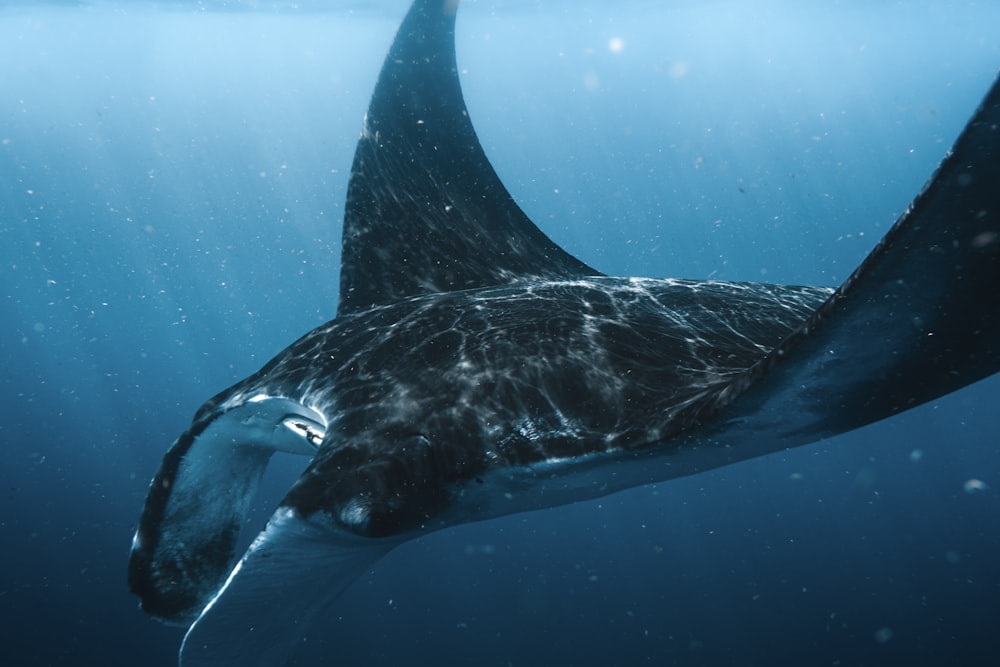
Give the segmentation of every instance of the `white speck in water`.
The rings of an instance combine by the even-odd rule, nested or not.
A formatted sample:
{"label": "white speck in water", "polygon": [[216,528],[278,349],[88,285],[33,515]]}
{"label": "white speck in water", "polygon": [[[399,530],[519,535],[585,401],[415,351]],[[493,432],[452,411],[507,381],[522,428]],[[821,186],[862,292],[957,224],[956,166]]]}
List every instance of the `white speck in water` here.
{"label": "white speck in water", "polygon": [[883,644],[891,640],[894,634],[892,629],[886,626],[879,629],[875,632],[874,637],[876,642]]}
{"label": "white speck in water", "polygon": [[963,485],[964,491],[969,494],[973,494],[987,490],[989,488],[987,484],[979,479],[973,478],[966,481]]}

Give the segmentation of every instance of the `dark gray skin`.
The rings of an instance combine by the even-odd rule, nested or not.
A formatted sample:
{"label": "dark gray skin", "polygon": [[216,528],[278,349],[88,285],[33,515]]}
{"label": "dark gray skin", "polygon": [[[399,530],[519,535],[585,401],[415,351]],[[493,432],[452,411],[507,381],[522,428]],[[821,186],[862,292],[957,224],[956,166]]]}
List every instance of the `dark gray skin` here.
{"label": "dark gray skin", "polygon": [[[322,510],[356,534],[378,537],[419,529],[452,503],[458,490],[495,470],[639,449],[665,441],[707,418],[720,390],[800,325],[829,295],[829,290],[743,284],[597,278],[570,282],[550,282],[423,297],[337,320],[311,333],[289,349],[244,390],[252,393],[275,382],[302,392],[328,419],[327,438],[337,446],[322,447],[284,502],[305,516]],[[310,392],[317,375],[332,379],[329,393]],[[393,323],[389,337],[384,326],[372,327],[373,320]],[[324,360],[322,364],[301,364],[302,357]]]}
{"label": "dark gray skin", "polygon": [[[1000,100],[996,83],[925,190],[850,278],[838,288],[605,277],[554,245],[515,205],[485,158],[465,109],[454,62],[454,1],[416,0],[383,66],[355,157],[345,214],[339,316],[288,347],[259,372],[208,401],[168,453],[151,487],[133,545],[128,581],[147,611],[169,622],[192,624],[182,650],[183,664],[279,664],[293,651],[304,626],[373,562],[401,541],[450,525],[599,496],[648,482],[671,479],[807,443],[883,419],[1000,371]],[[312,455],[311,462],[235,569],[235,541],[264,468],[276,449]]]}

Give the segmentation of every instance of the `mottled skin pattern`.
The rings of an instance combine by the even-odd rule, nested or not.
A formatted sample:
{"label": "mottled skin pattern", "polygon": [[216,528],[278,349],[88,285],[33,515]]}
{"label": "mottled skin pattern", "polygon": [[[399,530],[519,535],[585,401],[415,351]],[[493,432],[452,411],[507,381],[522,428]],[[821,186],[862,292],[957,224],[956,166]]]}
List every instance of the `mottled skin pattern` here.
{"label": "mottled skin pattern", "polygon": [[419,297],[332,321],[303,337],[248,380],[226,392],[222,405],[208,404],[204,410],[227,409],[259,394],[282,395],[311,407],[327,419],[327,436],[309,468],[284,502],[306,516],[321,510],[352,531],[375,537],[414,528],[446,504],[455,485],[471,482],[490,469],[656,445],[704,417],[721,388],[760,359],[807,318],[832,292],[827,289],[736,283],[640,279],[597,278],[585,280],[540,283]]}
{"label": "mottled skin pattern", "polygon": [[[143,609],[173,623],[190,623],[232,566],[236,541],[253,492],[275,446],[270,425],[290,439],[295,437],[278,423],[299,404],[322,423],[323,435],[302,446],[317,449],[309,467],[281,504],[303,518],[319,515],[326,526],[366,537],[401,536],[495,513],[488,496],[518,489],[522,506],[551,503],[530,488],[535,464],[548,463],[576,469],[588,455],[648,451],[710,418],[732,397],[727,388],[804,322],[833,293],[830,289],[741,283],[595,277],[423,295],[339,317],[302,337],[252,376],[208,401],[168,453],[151,487],[133,550],[129,584],[143,595]],[[483,482],[498,471],[505,477],[498,485]],[[582,497],[602,492],[600,483]]]}

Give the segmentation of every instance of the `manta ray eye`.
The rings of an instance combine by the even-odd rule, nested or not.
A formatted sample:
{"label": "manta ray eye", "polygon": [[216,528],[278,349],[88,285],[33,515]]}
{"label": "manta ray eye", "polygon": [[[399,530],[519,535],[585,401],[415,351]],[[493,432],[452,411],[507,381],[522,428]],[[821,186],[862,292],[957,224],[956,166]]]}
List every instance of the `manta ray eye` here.
{"label": "manta ray eye", "polygon": [[299,436],[303,438],[313,447],[318,447],[322,442],[326,432],[317,424],[298,417],[286,417],[282,422],[284,426]]}

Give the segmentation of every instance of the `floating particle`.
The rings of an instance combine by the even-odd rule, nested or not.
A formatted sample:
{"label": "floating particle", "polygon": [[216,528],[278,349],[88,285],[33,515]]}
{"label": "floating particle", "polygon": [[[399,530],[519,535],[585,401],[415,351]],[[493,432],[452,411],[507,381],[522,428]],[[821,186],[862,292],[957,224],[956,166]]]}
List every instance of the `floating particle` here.
{"label": "floating particle", "polygon": [[875,641],[881,644],[885,643],[891,640],[894,634],[892,629],[886,626],[881,628],[876,631],[874,635]]}
{"label": "floating particle", "polygon": [[984,491],[988,489],[988,485],[980,479],[973,478],[968,480],[963,484],[963,488],[966,493],[971,494]]}

